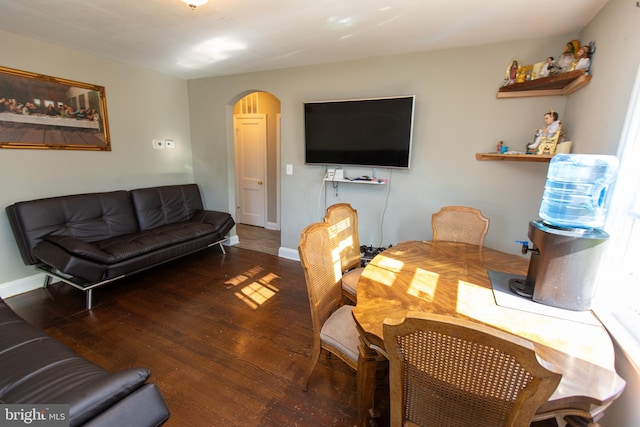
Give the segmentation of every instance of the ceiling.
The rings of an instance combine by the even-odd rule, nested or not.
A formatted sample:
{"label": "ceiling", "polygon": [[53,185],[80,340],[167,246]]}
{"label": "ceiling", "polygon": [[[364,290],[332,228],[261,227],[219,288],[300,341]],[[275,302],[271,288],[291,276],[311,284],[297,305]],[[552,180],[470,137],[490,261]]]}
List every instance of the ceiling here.
{"label": "ceiling", "polygon": [[561,35],[580,31],[609,0],[485,0],[214,0],[193,10],[180,0],[0,0],[0,29],[187,79],[336,62],[353,59]]}

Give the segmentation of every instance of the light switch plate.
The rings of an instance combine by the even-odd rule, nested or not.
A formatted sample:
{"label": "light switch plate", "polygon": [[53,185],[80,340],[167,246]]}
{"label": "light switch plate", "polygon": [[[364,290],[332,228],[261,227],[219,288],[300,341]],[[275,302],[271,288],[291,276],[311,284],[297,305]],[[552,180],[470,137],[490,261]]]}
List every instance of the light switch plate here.
{"label": "light switch plate", "polygon": [[286,175],[293,175],[293,165],[291,164],[286,164]]}
{"label": "light switch plate", "polygon": [[165,142],[166,149],[167,148],[171,149],[176,147],[175,141],[170,139],[167,139],[163,142]]}
{"label": "light switch plate", "polygon": [[164,149],[165,147],[165,141],[160,139],[153,139],[152,141],[152,145],[154,149]]}

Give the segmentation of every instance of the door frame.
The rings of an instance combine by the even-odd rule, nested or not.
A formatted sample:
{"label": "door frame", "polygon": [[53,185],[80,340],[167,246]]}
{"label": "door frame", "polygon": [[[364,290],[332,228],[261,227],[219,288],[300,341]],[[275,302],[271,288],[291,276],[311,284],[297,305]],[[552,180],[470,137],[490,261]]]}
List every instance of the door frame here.
{"label": "door frame", "polygon": [[[265,132],[267,132],[268,123],[267,122],[267,113],[262,113],[258,114],[232,114],[233,137],[234,157],[234,168],[235,192],[236,194],[234,208],[236,219],[241,224],[239,211],[242,198],[241,178],[238,175],[240,170],[239,165],[239,151],[236,124],[236,120],[245,118],[249,119],[259,117],[264,118],[265,128]],[[268,176],[268,136],[265,134],[265,143],[264,152],[265,154],[262,160],[264,169],[264,174],[263,178],[264,186],[263,196],[264,222],[264,228],[267,228],[268,220],[268,187],[269,183]]]}
{"label": "door frame", "polygon": [[[236,185],[235,148],[235,132],[233,124],[234,107],[242,98],[251,93],[263,91],[259,89],[253,89],[240,92],[230,99],[225,108],[227,118],[225,123],[226,133],[226,162],[227,168],[226,175],[228,182],[227,191],[227,200],[229,212],[232,212],[234,219],[236,219],[237,193]],[[277,170],[275,175],[276,179],[276,209],[277,215],[276,222],[267,222],[267,225],[270,229],[282,231],[281,214],[282,195],[281,190],[282,183],[281,158],[282,153],[281,112],[280,108],[276,113],[278,118],[277,125],[276,157],[275,166]],[[238,244],[239,240],[235,226],[229,240],[230,245]],[[276,95],[268,91],[264,91],[272,96],[280,101]],[[291,259],[297,259],[297,253],[290,255]]]}
{"label": "door frame", "polygon": [[281,114],[279,111],[276,115],[276,159],[275,163],[276,171],[276,223],[270,223],[267,219],[265,227],[273,230],[281,230],[280,222],[281,214],[281,202],[280,204],[281,196],[281,173],[280,175],[281,167]]}

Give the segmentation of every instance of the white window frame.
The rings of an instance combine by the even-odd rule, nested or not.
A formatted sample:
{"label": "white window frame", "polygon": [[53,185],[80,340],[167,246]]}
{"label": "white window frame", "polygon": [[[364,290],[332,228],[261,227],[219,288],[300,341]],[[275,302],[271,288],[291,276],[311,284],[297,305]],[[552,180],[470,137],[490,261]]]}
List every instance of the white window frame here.
{"label": "white window frame", "polygon": [[620,161],[620,168],[611,199],[605,228],[610,236],[599,270],[597,287],[598,291],[594,306],[594,310],[634,368],[640,375],[640,68],[639,66],[629,104],[617,154]]}

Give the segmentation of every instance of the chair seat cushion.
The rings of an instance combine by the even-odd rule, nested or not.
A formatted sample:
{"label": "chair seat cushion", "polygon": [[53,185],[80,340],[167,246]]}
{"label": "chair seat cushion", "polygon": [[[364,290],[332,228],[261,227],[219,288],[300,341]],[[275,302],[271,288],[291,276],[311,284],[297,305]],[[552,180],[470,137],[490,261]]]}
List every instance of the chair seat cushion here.
{"label": "chair seat cushion", "polygon": [[358,356],[359,336],[354,318],[352,312],[354,307],[350,305],[344,305],[337,309],[327,320],[324,324],[321,331],[320,336],[321,341],[325,342],[339,350],[355,362],[358,360]]}
{"label": "chair seat cushion", "polygon": [[364,268],[355,268],[343,274],[341,282],[342,284],[342,289],[350,294],[355,296],[357,292],[357,285]]}

